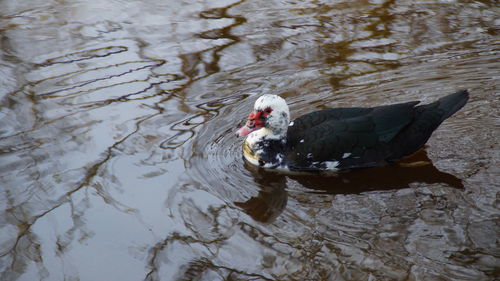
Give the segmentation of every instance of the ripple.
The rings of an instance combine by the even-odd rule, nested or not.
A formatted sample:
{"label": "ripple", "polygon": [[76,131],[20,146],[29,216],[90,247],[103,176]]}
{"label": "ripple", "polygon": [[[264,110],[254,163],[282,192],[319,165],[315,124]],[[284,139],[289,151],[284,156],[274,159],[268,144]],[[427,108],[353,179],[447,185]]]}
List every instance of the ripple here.
{"label": "ripple", "polygon": [[62,56],[54,58],[48,59],[40,64],[40,66],[47,66],[57,64],[67,63],[71,63],[88,60],[95,58],[100,58],[105,57],[125,52],[129,49],[124,46],[110,46],[107,47],[76,52],[72,53]]}
{"label": "ripple", "polygon": [[[493,1],[460,2],[452,1],[426,1],[418,5],[410,1],[291,1],[147,1],[39,1],[0,0],[2,40],[0,48],[0,80],[4,87],[0,91],[0,169],[1,279],[162,280],[188,279],[331,280],[438,280],[493,280],[498,274],[498,182],[499,174],[498,123],[498,18]],[[278,94],[288,100],[293,117],[327,107],[370,106],[417,100],[427,103],[464,87],[472,92],[469,103],[435,132],[424,151],[415,156],[418,161],[327,176],[286,175],[259,170],[245,164],[241,149],[242,140],[235,136],[236,129],[242,125],[257,96],[263,93]],[[124,265],[119,273],[113,270],[117,264]]]}
{"label": "ripple", "polygon": [[227,98],[214,100],[199,105],[200,108],[216,108],[217,115],[215,115],[209,124],[204,126],[199,132],[193,142],[192,147],[192,156],[189,160],[190,167],[189,174],[192,178],[201,183],[226,201],[232,201],[255,193],[255,183],[252,174],[244,167],[241,155],[241,145],[243,140],[236,137],[237,124],[241,123],[244,118],[240,113],[248,111],[249,106],[248,95],[243,94]]}

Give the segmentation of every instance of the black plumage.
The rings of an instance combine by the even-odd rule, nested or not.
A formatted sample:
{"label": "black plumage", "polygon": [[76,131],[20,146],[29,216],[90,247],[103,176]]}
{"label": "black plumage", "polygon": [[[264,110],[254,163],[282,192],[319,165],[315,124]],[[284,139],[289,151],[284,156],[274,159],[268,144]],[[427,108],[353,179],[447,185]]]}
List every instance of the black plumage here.
{"label": "black plumage", "polygon": [[464,106],[468,99],[468,92],[463,90],[442,98],[430,104],[422,105],[416,105],[420,102],[412,102],[368,108],[333,108],[310,113],[302,116],[293,121],[288,129],[285,151],[287,165],[292,170],[322,170],[333,166],[337,169],[342,169],[371,167],[398,160],[415,152],[423,146],[437,127],[447,118]]}

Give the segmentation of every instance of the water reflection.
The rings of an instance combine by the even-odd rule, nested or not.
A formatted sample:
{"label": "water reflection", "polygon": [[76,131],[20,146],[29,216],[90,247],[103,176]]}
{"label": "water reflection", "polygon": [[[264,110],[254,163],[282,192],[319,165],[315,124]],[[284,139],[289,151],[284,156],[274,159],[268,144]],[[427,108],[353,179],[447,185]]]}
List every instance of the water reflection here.
{"label": "water reflection", "polygon": [[284,211],[287,201],[287,178],[294,180],[304,187],[312,190],[307,192],[326,194],[359,194],[363,192],[387,190],[394,190],[415,187],[424,184],[444,184],[450,187],[463,189],[464,185],[460,179],[451,174],[442,172],[436,168],[428,157],[426,150],[421,150],[395,164],[372,168],[349,171],[345,171],[327,176],[309,175],[284,175],[277,172],[267,171],[245,162],[245,167],[252,172],[256,186],[260,189],[258,195],[243,202],[235,202],[235,205],[241,208],[254,219],[261,222],[272,222]]}
{"label": "water reflection", "polygon": [[[442,280],[489,280],[498,276],[499,256],[498,152],[498,15],[496,1],[252,1],[81,1],[28,1],[0,0],[0,280],[359,280],[387,279]],[[241,157],[241,142],[232,135],[260,93],[280,94],[287,99],[294,117],[325,107],[369,106],[416,100],[429,101],[460,88],[468,88],[473,95],[466,107],[437,130],[426,148],[433,163],[427,165],[394,166],[343,173],[336,177],[288,176],[247,169]],[[422,154],[419,161],[429,162]]]}
{"label": "water reflection", "polygon": [[454,175],[443,172],[436,168],[430,159],[429,159],[425,150],[421,150],[410,157],[404,159],[398,163],[370,169],[363,169],[345,172],[336,176],[326,177],[309,176],[301,177],[290,177],[305,187],[329,194],[357,194],[368,191],[387,190],[394,190],[418,186],[420,184],[425,184],[429,185],[436,184],[445,184],[446,186],[463,189],[464,187],[462,181]]}
{"label": "water reflection", "polygon": [[243,202],[234,202],[235,205],[241,208],[256,221],[269,223],[274,221],[283,211],[287,205],[288,195],[286,189],[286,176],[262,170],[256,170],[254,173],[254,180],[256,185],[259,189],[258,195]]}

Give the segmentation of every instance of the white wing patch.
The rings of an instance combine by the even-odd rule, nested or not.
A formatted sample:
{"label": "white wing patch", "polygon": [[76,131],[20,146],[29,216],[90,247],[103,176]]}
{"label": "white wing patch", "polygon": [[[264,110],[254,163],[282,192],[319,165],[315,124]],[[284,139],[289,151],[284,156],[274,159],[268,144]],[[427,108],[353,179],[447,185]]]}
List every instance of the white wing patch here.
{"label": "white wing patch", "polygon": [[351,153],[344,153],[342,157],[344,159],[349,157],[350,155],[351,157]]}
{"label": "white wing patch", "polygon": [[324,164],[326,169],[329,170],[336,170],[336,167],[338,167],[339,163],[338,161],[326,161],[322,163]]}

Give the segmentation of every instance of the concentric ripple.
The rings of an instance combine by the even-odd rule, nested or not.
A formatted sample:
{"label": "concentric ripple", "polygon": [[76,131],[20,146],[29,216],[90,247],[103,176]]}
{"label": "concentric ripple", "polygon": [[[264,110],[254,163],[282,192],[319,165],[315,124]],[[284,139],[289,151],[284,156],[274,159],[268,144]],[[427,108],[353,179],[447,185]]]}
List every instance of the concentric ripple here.
{"label": "concentric ripple", "polygon": [[188,171],[190,176],[195,180],[208,188],[215,194],[219,194],[224,201],[235,201],[256,193],[254,175],[250,170],[246,169],[242,158],[241,149],[243,139],[236,136],[236,131],[238,127],[245,119],[248,110],[252,107],[253,99],[246,98],[247,95],[240,95],[235,98],[224,99],[218,101],[224,103],[232,103],[221,109],[218,115],[214,117],[209,124],[203,127],[193,141],[193,146],[192,156],[189,161],[191,167]]}

